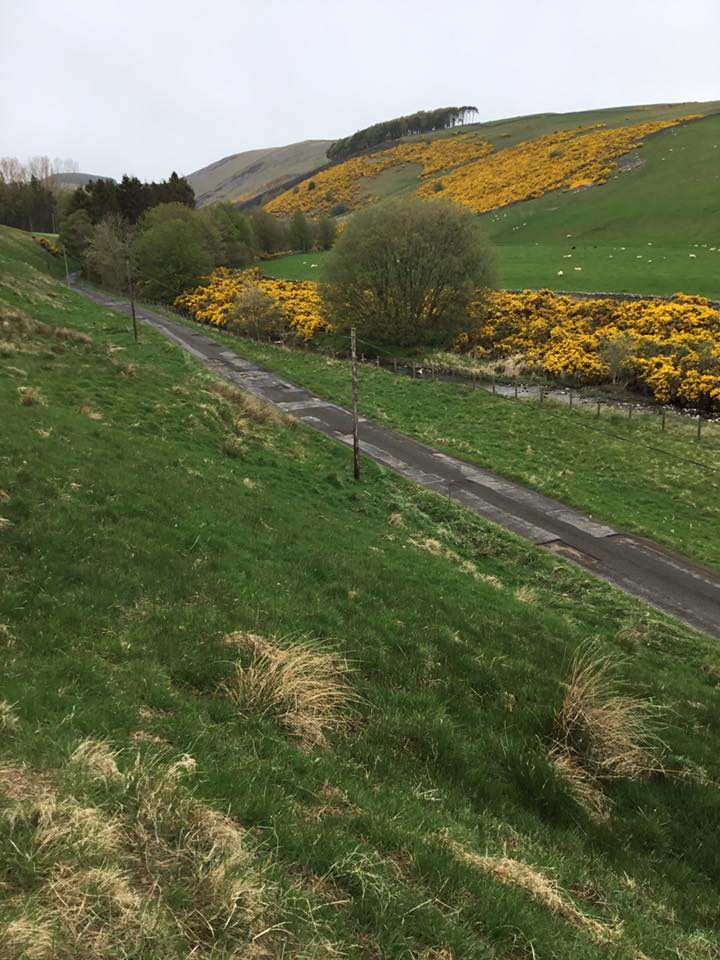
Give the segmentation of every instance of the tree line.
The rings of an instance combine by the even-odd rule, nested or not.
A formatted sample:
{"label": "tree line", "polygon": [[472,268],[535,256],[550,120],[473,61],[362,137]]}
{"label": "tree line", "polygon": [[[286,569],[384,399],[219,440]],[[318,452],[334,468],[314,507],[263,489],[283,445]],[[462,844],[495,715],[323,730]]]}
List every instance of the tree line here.
{"label": "tree line", "polygon": [[167,181],[155,182],[141,182],[138,178],[125,175],[119,184],[112,179],[96,179],[74,189],[68,188],[62,174],[77,172],[77,163],[71,160],[59,161],[44,156],[31,158],[25,165],[13,157],[0,158],[0,223],[34,232],[56,232],[59,220],[79,210],[85,211],[92,224],[96,224],[106,216],[116,214],[134,225],[145,211],[161,203],[176,202],[194,206],[195,201],[194,192],[187,181],[173,172]]}
{"label": "tree line", "polygon": [[64,216],[60,225],[59,240],[69,255],[78,260],[87,278],[107,288],[122,291],[126,289],[128,269],[132,272],[140,294],[148,299],[171,303],[183,291],[198,284],[218,266],[245,267],[258,258],[286,251],[305,251],[331,248],[336,234],[335,222],[327,216],[316,222],[308,220],[298,210],[289,221],[278,219],[260,208],[247,215],[229,202],[217,203],[198,209],[177,199],[147,208],[133,224],[117,210],[111,210],[94,224],[86,208],[76,209]]}
{"label": "tree line", "polygon": [[428,111],[418,111],[412,114],[377,123],[358,131],[352,135],[336,141],[327,150],[327,157],[332,160],[342,160],[384,142],[396,140],[404,136],[433,132],[465,123],[480,112],[473,106],[451,106]]}
{"label": "tree line", "polygon": [[0,223],[31,231],[54,232],[56,228],[58,200],[62,192],[62,174],[77,171],[77,163],[72,160],[51,159],[46,156],[36,156],[23,163],[15,157],[0,157]]}

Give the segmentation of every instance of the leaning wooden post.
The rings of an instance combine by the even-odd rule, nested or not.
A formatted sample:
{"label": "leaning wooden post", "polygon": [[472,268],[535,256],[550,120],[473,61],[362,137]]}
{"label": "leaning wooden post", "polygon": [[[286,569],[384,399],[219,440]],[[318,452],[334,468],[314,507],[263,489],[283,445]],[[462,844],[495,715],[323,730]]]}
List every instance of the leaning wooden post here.
{"label": "leaning wooden post", "polygon": [[661,431],[665,433],[666,425],[666,412],[663,408],[662,412],[661,423]]}
{"label": "leaning wooden post", "polygon": [[354,476],[355,480],[360,480],[360,456],[358,422],[358,386],[357,363],[356,338],[356,330],[353,325],[350,332],[351,340],[352,399],[352,424],[353,446],[353,462]]}
{"label": "leaning wooden post", "polygon": [[134,295],[131,270],[129,258],[126,258],[126,263],[128,287],[132,318],[134,339],[137,344],[139,339],[134,299]]}
{"label": "leaning wooden post", "polygon": [[698,414],[697,419],[697,440],[700,441],[701,437],[701,432],[702,420],[700,414]]}
{"label": "leaning wooden post", "polygon": [[70,287],[70,278],[66,248],[63,243],[62,249],[64,260],[66,279],[66,286]]}

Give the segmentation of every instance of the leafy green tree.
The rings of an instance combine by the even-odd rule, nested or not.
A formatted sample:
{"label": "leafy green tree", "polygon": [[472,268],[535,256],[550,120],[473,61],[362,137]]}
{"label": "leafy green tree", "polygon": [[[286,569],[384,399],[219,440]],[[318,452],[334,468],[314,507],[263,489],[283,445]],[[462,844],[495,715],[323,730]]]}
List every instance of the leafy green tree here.
{"label": "leafy green tree", "polygon": [[94,228],[86,211],[81,209],[62,218],[59,231],[59,240],[69,254],[77,259],[82,259],[94,234]]}
{"label": "leafy green tree", "polygon": [[257,251],[263,253],[275,253],[287,249],[288,244],[286,228],[282,221],[274,217],[262,208],[253,210],[250,217]]}
{"label": "leafy green tree", "polygon": [[326,310],[337,327],[343,329],[355,324],[371,340],[408,345],[448,342],[466,324],[468,304],[493,283],[492,257],[476,219],[471,213],[447,201],[407,197],[370,206],[356,213],[328,256],[324,270],[323,298]]}
{"label": "leafy green tree", "polygon": [[148,298],[171,302],[184,290],[199,283],[203,277],[210,273],[215,265],[215,258],[209,246],[206,226],[198,216],[190,218],[165,216],[154,218],[144,223],[135,240],[133,250],[135,264],[143,293]]}
{"label": "leafy green tree", "polygon": [[178,202],[159,204],[147,210],[138,223],[138,230],[142,232],[166,222],[189,224],[196,232],[203,246],[212,257],[213,265],[222,265],[226,263],[225,249],[221,233],[215,221],[205,215],[200,211]]}
{"label": "leafy green tree", "polygon": [[331,217],[325,216],[318,221],[316,229],[316,242],[319,248],[323,250],[329,250],[334,244],[337,234],[337,227],[335,222]]}
{"label": "leafy green tree", "polygon": [[202,217],[208,221],[219,234],[222,242],[223,250],[223,264],[236,267],[246,266],[251,262],[255,244],[251,221],[232,204],[228,202],[221,202],[205,207],[199,212]]}
{"label": "leafy green tree", "polygon": [[101,285],[113,290],[125,290],[127,283],[127,263],[130,253],[128,226],[117,214],[108,214],[95,227],[84,256],[84,264],[87,274]]}
{"label": "leafy green tree", "polygon": [[298,209],[292,215],[288,228],[288,240],[291,250],[308,252],[312,247],[312,231],[302,211]]}

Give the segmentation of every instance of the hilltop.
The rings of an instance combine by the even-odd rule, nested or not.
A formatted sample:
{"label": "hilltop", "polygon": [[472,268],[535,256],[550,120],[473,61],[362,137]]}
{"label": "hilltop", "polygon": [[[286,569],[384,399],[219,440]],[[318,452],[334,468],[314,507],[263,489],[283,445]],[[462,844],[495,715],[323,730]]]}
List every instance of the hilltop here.
{"label": "hilltop", "polygon": [[329,140],[310,140],[277,148],[258,149],[231,155],[190,174],[186,178],[195,192],[197,201],[200,205],[225,200],[240,202],[245,198],[255,196],[273,188],[277,188],[295,179],[301,179],[309,173],[327,163],[326,152],[333,142]]}
{"label": "hilltop", "polygon": [[[243,203],[265,194],[276,195],[282,192],[283,185],[290,188],[300,180],[332,165],[326,154],[335,142],[328,140],[311,140],[281,147],[250,151],[229,156],[187,176],[201,204],[221,200]],[[474,123],[426,134],[401,137],[368,152],[370,156],[386,148],[451,138],[462,132],[474,141],[489,143],[496,151],[516,146],[520,143],[563,131],[600,124],[613,128],[631,124],[671,120],[685,115],[701,113],[709,115],[720,110],[720,101],[715,102],[630,106],[564,113],[546,113]],[[363,184],[363,191],[383,197],[410,188],[417,180],[417,168],[404,171],[405,177],[368,177]]]}

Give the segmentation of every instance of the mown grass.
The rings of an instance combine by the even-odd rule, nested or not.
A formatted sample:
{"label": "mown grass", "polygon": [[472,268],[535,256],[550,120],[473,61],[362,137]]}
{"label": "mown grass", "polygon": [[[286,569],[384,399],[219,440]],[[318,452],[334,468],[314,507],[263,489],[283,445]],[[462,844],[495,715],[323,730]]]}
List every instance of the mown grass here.
{"label": "mown grass", "polygon": [[[369,364],[360,368],[360,413],[464,459],[492,469],[628,531],[639,533],[676,549],[697,560],[720,566],[720,545],[715,534],[720,518],[720,486],[716,477],[720,464],[720,425],[709,421],[702,428],[698,442],[696,421],[668,413],[664,433],[660,415],[635,411],[630,418],[625,411],[604,406],[598,420],[595,405],[561,404],[499,397],[466,385],[396,376]],[[350,404],[350,363],[318,354],[248,341],[208,328],[208,333],[230,344],[239,352],[336,403]]]}
{"label": "mown grass", "polygon": [[[245,957],[530,958],[699,958],[718,950],[718,846],[710,841],[718,818],[720,667],[717,646],[444,501],[368,463],[360,483],[353,483],[346,450],[222,389],[189,357],[148,330],[135,346],[127,319],[79,298],[17,258],[33,255],[18,234],[1,231],[3,338],[17,349],[1,359],[0,401],[2,412],[0,570],[1,701],[7,704],[0,739],[0,930],[18,940],[18,923],[35,923],[37,956]],[[607,785],[610,818],[602,823],[587,814],[548,757],[575,654],[591,636],[634,691],[666,708],[664,773],[642,781],[620,778]],[[239,631],[266,638],[274,649],[310,638],[342,659],[354,696],[348,723],[328,730],[326,747],[310,746],[269,711],[227,694],[240,666],[258,668],[233,641]],[[21,405],[18,387],[41,390],[46,404]],[[12,960],[23,955],[7,935],[2,947]],[[190,796],[176,785],[182,772],[195,785]],[[117,757],[86,743],[105,739]],[[56,814],[36,805],[51,795]]]}

